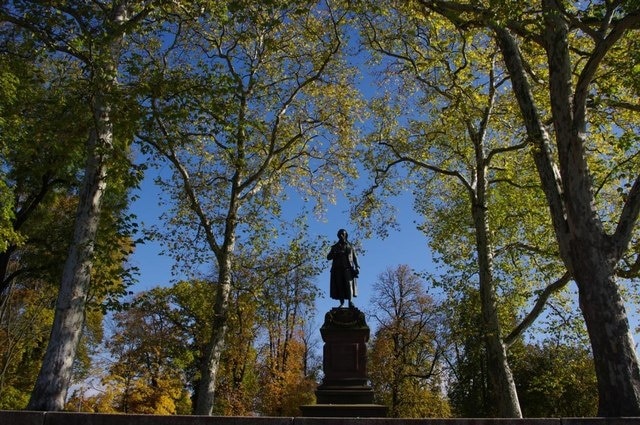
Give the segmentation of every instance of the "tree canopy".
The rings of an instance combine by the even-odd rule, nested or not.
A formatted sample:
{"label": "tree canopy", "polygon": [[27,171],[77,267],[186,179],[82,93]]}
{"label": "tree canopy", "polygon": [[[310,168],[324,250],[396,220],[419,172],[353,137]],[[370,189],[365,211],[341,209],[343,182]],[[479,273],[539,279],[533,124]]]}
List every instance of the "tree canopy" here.
{"label": "tree canopy", "polygon": [[[368,319],[376,321],[370,359],[372,384],[394,417],[469,415],[509,417],[579,415],[640,416],[640,371],[627,311],[634,304],[640,268],[640,142],[638,97],[640,89],[640,4],[636,1],[355,1],[193,1],[49,2],[14,0],[0,7],[0,408],[69,409],[162,414],[297,415],[297,406],[311,402],[319,368],[313,342],[313,314],[325,241],[314,234],[313,224],[339,196],[346,196],[362,236],[385,238],[395,226],[394,196],[406,191],[438,267],[417,276],[422,264],[390,265],[376,284]],[[144,171],[154,178],[159,194],[156,225],[144,232],[170,255],[182,281],[130,294],[136,271],[130,261],[141,222],[128,209]],[[109,362],[96,361],[105,352]]]}

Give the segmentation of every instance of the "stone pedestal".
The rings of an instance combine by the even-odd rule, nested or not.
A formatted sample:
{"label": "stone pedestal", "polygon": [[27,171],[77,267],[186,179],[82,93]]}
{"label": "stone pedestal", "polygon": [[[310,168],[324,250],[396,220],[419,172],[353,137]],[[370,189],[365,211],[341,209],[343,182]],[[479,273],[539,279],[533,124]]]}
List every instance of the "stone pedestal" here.
{"label": "stone pedestal", "polygon": [[387,407],[373,404],[373,391],[368,384],[366,363],[367,364],[366,344],[369,340],[370,330],[366,323],[364,314],[356,308],[334,308],[326,314],[324,323],[320,330],[324,342],[323,353],[323,364],[324,378],[322,384],[318,386],[316,393],[317,405],[300,406],[304,416],[329,417],[386,417]]}

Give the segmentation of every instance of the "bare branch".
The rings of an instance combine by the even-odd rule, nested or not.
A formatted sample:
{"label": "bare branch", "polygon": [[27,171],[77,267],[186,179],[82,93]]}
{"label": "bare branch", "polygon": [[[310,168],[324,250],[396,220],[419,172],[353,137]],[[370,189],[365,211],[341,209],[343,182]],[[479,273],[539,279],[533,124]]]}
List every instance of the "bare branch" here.
{"label": "bare branch", "polygon": [[628,268],[624,270],[620,269],[617,270],[617,276],[628,279],[637,278],[640,274],[640,254],[637,254],[634,264],[630,264]]}
{"label": "bare branch", "polygon": [[623,109],[634,112],[640,112],[640,103],[632,103],[623,101],[615,100],[604,101],[608,106]]}
{"label": "bare branch", "polygon": [[[585,119],[586,105],[588,98],[590,85],[602,61],[611,48],[615,45],[618,40],[623,37],[629,29],[637,29],[640,25],[640,10],[636,10],[613,23],[611,30],[606,36],[597,43],[582,71],[576,84],[574,99],[574,109],[577,115],[576,118],[582,121]],[[604,26],[603,31],[607,29],[608,26]]]}
{"label": "bare branch", "polygon": [[[218,255],[220,251],[220,247],[217,241],[209,219],[203,209],[192,185],[188,172],[177,156],[175,152],[171,146],[165,147],[150,139],[146,139],[147,143],[155,148],[158,153],[162,155],[172,163],[178,171],[181,177],[183,189],[189,200],[192,211],[196,214],[205,233],[207,242],[214,254]],[[170,134],[160,117],[156,117],[156,122],[164,137],[170,139]]]}
{"label": "bare branch", "polygon": [[508,347],[513,344],[516,340],[537,318],[542,312],[546,303],[550,296],[566,286],[571,279],[569,272],[565,272],[565,274],[557,280],[548,286],[540,293],[536,302],[531,310],[522,321],[504,340],[504,344]]}
{"label": "bare branch", "polygon": [[[466,189],[473,193],[473,188],[470,182],[459,172],[446,169],[433,165],[402,154],[391,143],[385,142],[378,142],[382,145],[390,148],[397,159],[392,164],[397,164],[402,162],[409,163],[414,165],[434,172],[440,174],[457,178],[463,185]],[[387,167],[388,170],[391,167]]]}
{"label": "bare branch", "polygon": [[526,138],[523,142],[513,145],[492,149],[490,153],[487,156],[487,162],[489,163],[493,156],[501,154],[515,151],[523,149],[530,145],[531,142],[529,138]]}
{"label": "bare branch", "polygon": [[626,249],[631,239],[633,229],[637,224],[640,213],[640,175],[638,175],[633,185],[628,193],[614,234],[612,237],[613,248],[616,252],[616,258],[620,258]]}

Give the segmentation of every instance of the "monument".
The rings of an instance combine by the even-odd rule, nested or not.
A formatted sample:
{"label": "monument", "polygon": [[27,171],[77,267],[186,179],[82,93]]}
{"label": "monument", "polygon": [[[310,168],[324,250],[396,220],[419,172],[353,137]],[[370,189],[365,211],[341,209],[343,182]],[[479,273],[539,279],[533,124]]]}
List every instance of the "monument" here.
{"label": "monument", "polygon": [[334,308],[326,313],[324,323],[320,330],[324,342],[323,353],[323,363],[324,379],[315,392],[317,404],[300,407],[304,417],[386,417],[387,411],[387,406],[374,404],[374,394],[372,388],[368,385],[366,344],[370,335],[370,330],[366,323],[364,313],[354,307],[348,308]]}
{"label": "monument", "polygon": [[[327,312],[320,332],[324,342],[323,351],[323,380],[315,392],[317,405],[300,406],[304,417],[386,417],[387,406],[374,404],[374,394],[372,388],[368,385],[366,345],[369,339],[370,331],[363,312],[355,307],[351,299],[357,295],[357,278],[360,271],[355,251],[349,242],[347,232],[341,228],[338,232],[339,241],[333,245],[326,259],[332,260],[330,287],[330,297],[340,301],[340,306]],[[348,301],[348,308],[343,307],[344,300]]]}

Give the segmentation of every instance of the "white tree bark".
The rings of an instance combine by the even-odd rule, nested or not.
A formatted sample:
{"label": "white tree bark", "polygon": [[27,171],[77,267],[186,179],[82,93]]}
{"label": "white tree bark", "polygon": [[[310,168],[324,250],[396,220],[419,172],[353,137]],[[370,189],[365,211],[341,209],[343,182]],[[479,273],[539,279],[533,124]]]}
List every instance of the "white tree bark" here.
{"label": "white tree bark", "polygon": [[86,302],[91,280],[94,246],[99,220],[102,199],[106,186],[106,162],[105,153],[110,150],[113,135],[110,119],[110,110],[100,95],[96,97],[94,108],[97,126],[90,136],[88,146],[88,154],[85,170],[84,183],[81,192],[74,227],[74,235],[64,267],[50,339],[38,377],[28,405],[29,410],[63,410],[72,374],[72,368],[83,327]]}
{"label": "white tree bark", "polygon": [[479,271],[479,287],[481,303],[482,322],[487,353],[490,387],[492,398],[495,401],[498,417],[509,418],[518,418],[522,417],[516,386],[508,361],[506,347],[503,342],[501,327],[499,321],[492,267],[493,257],[490,243],[488,239],[488,221],[486,215],[486,205],[480,204],[474,204],[472,208],[475,228]]}
{"label": "white tree bark", "polygon": [[124,2],[115,8],[112,15],[107,18],[115,27],[114,37],[105,48],[105,58],[92,58],[94,91],[91,104],[93,114],[94,126],[88,138],[84,181],[81,189],[74,226],[74,232],[68,255],[64,266],[50,339],[28,406],[32,410],[63,410],[71,379],[73,366],[84,323],[86,303],[91,283],[91,275],[95,241],[100,219],[102,199],[106,189],[106,179],[109,156],[113,149],[113,125],[111,119],[111,106],[108,100],[108,93],[117,83],[117,60],[124,35],[120,28],[127,18],[128,3]]}
{"label": "white tree bark", "polygon": [[484,136],[489,119],[493,99],[491,96],[480,131],[474,134],[471,130],[470,138],[474,142],[476,171],[475,191],[471,192],[472,215],[474,223],[476,240],[476,250],[478,258],[479,284],[483,330],[487,352],[490,387],[492,398],[495,402],[498,416],[506,418],[521,418],[522,414],[514,379],[508,362],[506,346],[504,342],[498,314],[493,267],[493,248],[489,238],[490,232],[489,220],[487,214],[487,192],[488,184],[486,172],[489,162],[484,151]]}
{"label": "white tree bark", "polygon": [[206,358],[201,367],[201,378],[198,389],[194,414],[199,415],[211,415],[214,407],[215,395],[220,359],[225,346],[226,333],[227,329],[227,319],[229,304],[229,299],[231,288],[231,280],[229,254],[227,258],[224,262],[226,265],[220,268],[227,270],[219,272],[219,279],[221,279],[216,291],[216,300],[213,313],[211,340],[207,346]]}

